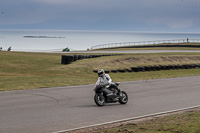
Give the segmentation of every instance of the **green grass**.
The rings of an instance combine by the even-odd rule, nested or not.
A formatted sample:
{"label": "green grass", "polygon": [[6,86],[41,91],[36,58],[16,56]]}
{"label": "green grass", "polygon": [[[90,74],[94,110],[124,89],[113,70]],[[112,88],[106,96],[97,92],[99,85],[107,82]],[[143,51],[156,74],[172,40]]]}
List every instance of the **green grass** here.
{"label": "green grass", "polygon": [[146,47],[148,48],[112,48],[108,49],[110,48],[104,49],[101,50],[106,51],[117,51],[132,50],[200,50],[200,46],[199,48],[191,47],[154,47],[150,48]]}
{"label": "green grass", "polygon": [[[10,52],[0,51],[0,91],[4,91],[24,89],[31,89],[61,86],[81,85],[86,84],[94,84],[97,79],[97,75],[91,71],[101,68],[109,70],[113,69],[128,68],[135,66],[148,65],[182,64],[200,63],[200,53],[170,53],[148,54],[128,54],[120,56],[104,57],[89,59],[80,60],[72,63],[68,65],[61,65],[61,54],[36,53],[14,52]],[[132,132],[141,133],[175,133],[173,132],[182,133],[196,133],[200,132],[200,118],[200,112],[194,113],[189,111],[189,113],[151,120],[140,123],[126,125],[115,128],[103,130],[98,132],[117,133],[115,132],[124,133],[134,133]],[[114,81],[123,81],[144,80],[175,77],[192,76],[200,75],[200,69],[189,69],[185,70],[183,69],[181,70],[169,70],[161,71],[130,73],[110,73],[111,76]]]}
{"label": "green grass", "polygon": [[[29,53],[7,52],[1,52],[0,59],[1,60],[0,65],[0,89],[1,91],[5,90],[26,89],[41,88],[46,87],[65,86],[69,85],[88,84],[88,79],[83,77],[86,73],[84,71],[88,71],[86,67],[83,67],[79,66],[80,69],[78,70],[71,68],[70,65],[61,65],[61,55],[59,54],[51,54],[33,53]],[[83,71],[83,75],[80,71]],[[77,80],[77,77],[81,77],[79,78]]]}
{"label": "green grass", "polygon": [[140,122],[134,122],[118,126],[119,127],[104,129],[100,129],[93,132],[94,133],[199,133],[200,131],[200,112],[199,110],[197,111],[192,111],[179,114],[173,114],[173,115],[156,118],[153,119]]}
{"label": "green grass", "polygon": [[[97,50],[110,51],[114,51],[129,50],[200,50],[200,47],[188,47],[189,45],[193,45],[193,46],[195,45],[200,46],[200,43],[194,43],[190,42],[192,43],[169,43],[157,44],[141,45],[133,45],[133,47],[129,46],[125,46],[119,47],[107,48],[99,49]],[[187,44],[187,47],[166,47],[165,45],[171,46],[170,45],[174,46],[172,45],[176,45],[179,46],[177,45],[186,46]],[[140,48],[140,46],[148,46],[146,47]],[[152,47],[147,47],[150,46]]]}
{"label": "green grass", "polygon": [[[31,89],[51,87],[65,86],[78,85],[91,84],[95,84],[97,79],[97,74],[92,71],[101,68],[107,70],[118,69],[144,65],[171,64],[200,63],[200,53],[173,53],[151,54],[128,54],[120,56],[108,56],[98,58],[79,60],[68,65],[61,65],[61,54],[49,53],[36,53],[16,52],[12,52],[0,51],[0,91],[16,90],[23,89]],[[188,70],[178,70],[162,71],[131,73],[109,73],[114,81],[122,81],[145,80],[163,78],[190,76],[200,75],[199,69],[192,69]]]}

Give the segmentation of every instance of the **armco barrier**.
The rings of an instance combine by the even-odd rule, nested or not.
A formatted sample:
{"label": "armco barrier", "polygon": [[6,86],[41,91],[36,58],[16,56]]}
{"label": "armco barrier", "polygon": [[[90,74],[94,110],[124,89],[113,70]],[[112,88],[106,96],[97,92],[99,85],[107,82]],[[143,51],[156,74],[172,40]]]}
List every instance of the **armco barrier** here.
{"label": "armco barrier", "polygon": [[[138,72],[153,71],[167,70],[171,70],[186,69],[200,69],[200,64],[185,64],[181,65],[166,65],[150,66],[144,66],[132,67],[129,69],[124,69],[110,70],[111,71],[107,70],[108,71],[114,73],[121,72],[119,73],[130,72]],[[98,72],[94,70],[93,70],[93,72]]]}

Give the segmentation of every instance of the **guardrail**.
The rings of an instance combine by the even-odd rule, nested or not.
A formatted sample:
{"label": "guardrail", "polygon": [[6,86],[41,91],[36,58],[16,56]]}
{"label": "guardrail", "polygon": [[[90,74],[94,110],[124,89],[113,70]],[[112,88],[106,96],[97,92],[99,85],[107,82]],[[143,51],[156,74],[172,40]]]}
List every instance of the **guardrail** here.
{"label": "guardrail", "polygon": [[200,39],[177,39],[175,40],[164,40],[148,41],[134,42],[130,42],[114,43],[104,44],[92,46],[91,49],[91,50],[98,49],[109,48],[122,47],[135,46],[150,45],[157,44],[172,43],[200,43]]}

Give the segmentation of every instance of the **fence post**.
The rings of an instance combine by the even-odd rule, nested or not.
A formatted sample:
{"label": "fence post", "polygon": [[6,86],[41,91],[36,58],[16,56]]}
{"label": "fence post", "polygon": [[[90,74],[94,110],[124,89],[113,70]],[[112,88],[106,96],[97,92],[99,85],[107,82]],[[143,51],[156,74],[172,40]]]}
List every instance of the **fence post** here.
{"label": "fence post", "polygon": [[[160,44],[163,43],[178,43],[183,42],[184,44],[185,40],[186,39],[178,39],[176,40],[165,40],[149,41],[133,42],[116,43],[105,44],[92,46],[91,48],[92,50],[94,49],[107,48],[112,47],[127,46],[143,45],[159,44],[160,42]],[[195,43],[193,42],[199,43],[200,41],[200,39],[191,39],[188,41]]]}

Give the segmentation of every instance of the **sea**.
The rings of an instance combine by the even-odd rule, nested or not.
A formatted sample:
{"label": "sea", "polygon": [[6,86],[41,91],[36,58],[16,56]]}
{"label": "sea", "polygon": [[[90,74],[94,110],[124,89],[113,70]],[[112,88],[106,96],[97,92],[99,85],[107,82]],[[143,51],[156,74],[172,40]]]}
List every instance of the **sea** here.
{"label": "sea", "polygon": [[175,32],[177,33],[163,32],[147,32],[125,31],[81,31],[75,30],[77,31],[69,30],[17,30],[13,30],[9,29],[9,30],[2,29],[1,31],[0,29],[0,49],[2,46],[2,50],[6,50],[10,47],[11,47],[11,51],[15,51],[38,52],[46,52],[61,51],[65,48],[68,47],[71,51],[76,50],[83,50],[92,49],[90,48],[97,45],[115,43],[134,42],[149,41],[166,40],[187,39],[187,38],[192,39],[200,39],[200,32],[198,33],[181,33]]}

